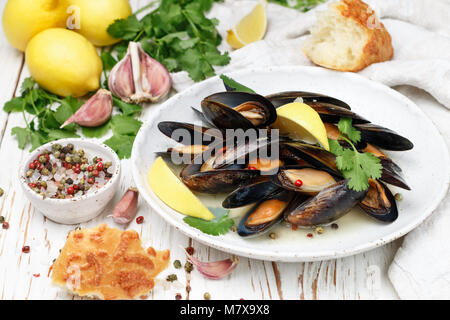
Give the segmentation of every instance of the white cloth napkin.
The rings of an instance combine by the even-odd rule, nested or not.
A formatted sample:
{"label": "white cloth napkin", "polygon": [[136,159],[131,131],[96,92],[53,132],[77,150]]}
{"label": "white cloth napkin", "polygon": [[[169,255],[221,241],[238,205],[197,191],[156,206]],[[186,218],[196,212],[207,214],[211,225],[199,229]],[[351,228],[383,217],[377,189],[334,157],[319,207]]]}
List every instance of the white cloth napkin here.
{"label": "white cloth napkin", "polygon": [[[366,0],[378,15],[393,39],[394,57],[391,61],[374,64],[360,72],[361,75],[390,86],[409,85],[425,90],[444,106],[450,109],[450,25],[449,21],[450,0]],[[446,234],[450,228],[450,192],[441,205],[426,222],[406,236],[389,269],[389,276],[400,298],[409,299],[450,299],[450,242]],[[268,29],[264,40],[256,42],[236,51],[231,52],[231,63],[224,67],[216,68],[217,72],[224,73],[249,67],[256,67],[290,65],[313,65],[301,51],[303,41],[308,34],[308,30],[315,21],[316,11],[325,9],[326,4],[321,5],[311,11],[304,13],[270,3],[267,8],[268,20]],[[218,30],[225,39],[226,31],[231,28],[248,12],[254,7],[256,1],[236,0],[227,0],[223,3],[214,5],[209,15],[218,18],[220,22]],[[194,84],[185,71],[172,74],[175,89],[180,91]],[[446,123],[438,127],[445,137],[450,137],[450,129]],[[232,51],[230,47],[223,41],[220,50]]]}

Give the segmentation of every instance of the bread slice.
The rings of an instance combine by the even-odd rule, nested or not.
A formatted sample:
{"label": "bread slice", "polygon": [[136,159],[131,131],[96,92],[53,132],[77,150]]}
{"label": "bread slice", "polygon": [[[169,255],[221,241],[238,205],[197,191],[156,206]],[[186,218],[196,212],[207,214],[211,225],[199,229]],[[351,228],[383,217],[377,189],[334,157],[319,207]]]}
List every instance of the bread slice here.
{"label": "bread slice", "polygon": [[365,3],[359,0],[342,0],[338,2],[333,2],[329,4],[328,10],[317,12],[317,21],[310,31],[312,35],[304,42],[303,51],[314,63],[324,67],[341,71],[359,71],[373,63],[390,60],[393,55],[393,50],[391,38],[384,26],[377,18],[372,9]]}

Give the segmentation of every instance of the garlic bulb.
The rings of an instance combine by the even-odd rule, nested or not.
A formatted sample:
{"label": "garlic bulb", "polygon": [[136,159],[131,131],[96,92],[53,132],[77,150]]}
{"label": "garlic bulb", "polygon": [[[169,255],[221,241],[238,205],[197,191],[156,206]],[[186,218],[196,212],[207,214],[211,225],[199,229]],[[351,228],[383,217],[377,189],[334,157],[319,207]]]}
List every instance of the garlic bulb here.
{"label": "garlic bulb", "polygon": [[202,275],[212,280],[219,280],[231,274],[232,271],[237,267],[239,260],[238,256],[233,256],[233,258],[219,261],[209,262],[203,262],[193,257],[193,256],[186,252],[187,257],[189,261],[193,264]]}
{"label": "garlic bulb", "polygon": [[76,123],[82,126],[89,127],[94,127],[99,126],[105,123],[111,116],[113,109],[113,102],[111,92],[105,89],[101,89],[82,105],[79,110],[68,119],[61,127],[62,128],[72,123]]}
{"label": "garlic bulb", "polygon": [[113,93],[124,101],[130,103],[155,102],[166,96],[170,89],[172,84],[170,75],[166,68],[159,62],[148,55],[142,48],[141,43],[130,42],[126,56],[119,62],[116,65],[112,70],[109,77],[109,88]]}

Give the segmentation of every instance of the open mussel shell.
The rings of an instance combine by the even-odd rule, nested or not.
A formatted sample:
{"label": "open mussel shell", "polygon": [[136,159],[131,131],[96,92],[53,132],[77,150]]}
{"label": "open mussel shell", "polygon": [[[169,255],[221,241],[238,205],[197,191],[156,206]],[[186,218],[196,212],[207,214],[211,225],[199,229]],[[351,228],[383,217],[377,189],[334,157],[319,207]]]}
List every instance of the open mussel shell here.
{"label": "open mussel shell", "polygon": [[258,236],[268,231],[283,220],[284,213],[293,197],[292,193],[286,190],[282,190],[275,193],[270,197],[259,202],[249,210],[249,211],[239,223],[237,232],[242,237],[253,237]]}
{"label": "open mussel shell", "polygon": [[360,201],[359,206],[362,210],[370,216],[378,220],[385,222],[391,222],[395,221],[398,217],[398,211],[395,198],[387,186],[380,182],[375,180],[369,180],[370,187],[365,197]]}
{"label": "open mussel shell", "polygon": [[275,108],[269,100],[257,94],[241,92],[220,92],[206,97],[201,103],[203,114],[207,120],[215,125],[219,129],[247,129],[267,127],[275,121],[277,116]]}
{"label": "open mussel shell", "polygon": [[361,131],[361,136],[362,140],[366,142],[374,145],[382,149],[396,151],[402,151],[411,150],[414,146],[412,142],[406,138],[391,130],[377,125],[371,124],[356,124],[355,128]]}
{"label": "open mussel shell", "polygon": [[382,181],[389,184],[402,188],[406,190],[411,190],[411,189],[406,182],[401,173],[401,170],[391,159],[387,158],[380,158],[381,163],[382,167],[382,175],[380,179]]}
{"label": "open mussel shell", "polygon": [[187,166],[181,172],[180,176],[184,184],[190,189],[194,191],[213,194],[216,193],[230,192],[241,186],[246,185],[251,183],[260,176],[260,171],[258,170],[239,169],[229,168],[206,171],[200,171],[202,164],[196,164],[194,160],[194,163]]}
{"label": "open mussel shell", "polygon": [[223,133],[219,130],[215,128],[209,128],[196,125],[188,123],[169,121],[165,121],[158,123],[158,128],[163,134],[172,139],[176,141],[185,145],[208,145],[214,142],[218,142],[223,140]]}
{"label": "open mussel shell", "polygon": [[[285,189],[310,195],[315,195],[324,189],[336,183],[335,177],[325,170],[316,169],[311,167],[299,166],[293,166],[291,167],[287,167],[281,168],[276,176],[276,183]],[[299,181],[302,183],[297,183]]]}
{"label": "open mussel shell", "polygon": [[286,212],[285,219],[291,224],[304,227],[310,227],[328,224],[338,219],[347,213],[366,195],[367,191],[361,191],[359,192],[349,189],[348,184],[348,180],[342,180],[326,188],[320,192],[314,197],[306,201],[301,200],[297,202],[294,200],[292,204]]}
{"label": "open mussel shell", "polygon": [[298,98],[302,98],[304,103],[308,104],[317,102],[327,104],[344,108],[350,110],[350,106],[346,103],[338,99],[328,96],[316,93],[307,92],[301,91],[286,91],[288,92],[283,92],[272,94],[265,97],[271,101],[273,105],[277,108],[283,105],[293,102]]}
{"label": "open mussel shell", "polygon": [[283,160],[297,162],[300,164],[305,162],[319,169],[330,170],[340,177],[339,169],[338,171],[335,160],[336,156],[330,152],[327,151],[322,148],[316,146],[301,142],[296,141],[294,142],[284,142],[280,143],[280,158]]}
{"label": "open mussel shell", "polygon": [[227,198],[223,201],[222,206],[225,208],[237,208],[252,204],[267,198],[274,193],[283,189],[279,186],[275,184],[268,178],[265,179],[239,188],[235,190],[227,196]]}

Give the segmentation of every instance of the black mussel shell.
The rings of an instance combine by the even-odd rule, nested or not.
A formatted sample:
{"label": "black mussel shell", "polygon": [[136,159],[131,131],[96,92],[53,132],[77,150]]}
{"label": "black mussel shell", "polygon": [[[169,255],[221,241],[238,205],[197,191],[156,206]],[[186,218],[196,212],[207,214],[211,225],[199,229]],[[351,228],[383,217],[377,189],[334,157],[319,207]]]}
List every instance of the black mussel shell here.
{"label": "black mussel shell", "polygon": [[370,186],[366,196],[360,201],[359,206],[362,210],[370,216],[378,220],[385,222],[391,222],[395,221],[398,217],[398,210],[395,198],[387,186],[380,182],[375,180],[370,180],[369,182]]}
{"label": "black mussel shell", "polygon": [[[249,211],[239,223],[237,232],[242,237],[254,237],[265,233],[283,220],[284,212],[293,198],[293,193],[285,190],[280,190],[282,191],[276,192],[269,197],[259,202],[249,210]],[[261,223],[257,223],[251,220],[257,218],[254,215],[263,210],[266,214],[269,208],[274,210],[273,215],[268,219],[264,219]]]}
{"label": "black mussel shell", "polygon": [[219,130],[215,128],[209,128],[196,125],[188,123],[169,121],[165,121],[158,123],[158,128],[163,134],[172,139],[180,143],[187,145],[192,145],[197,144],[208,145],[214,142],[218,142],[223,140],[223,133]]}
{"label": "black mussel shell", "polygon": [[285,219],[291,224],[304,227],[310,227],[328,224],[338,219],[350,211],[365,195],[368,191],[361,191],[359,192],[349,189],[348,184],[348,180],[343,180],[323,190],[314,197],[298,205],[296,204],[286,212]]}
{"label": "black mussel shell", "polygon": [[286,92],[282,92],[266,96],[267,99],[271,101],[273,105],[277,108],[283,105],[293,102],[298,98],[302,98],[304,103],[308,104],[313,103],[322,103],[340,107],[350,110],[350,106],[346,103],[338,99],[328,96],[316,93],[307,92],[299,91],[290,91]]}
{"label": "black mussel shell", "polygon": [[[255,94],[243,92],[221,92],[209,96],[204,99],[201,104],[203,113],[206,119],[220,129],[252,129],[256,127],[265,127],[275,122],[277,116],[276,111],[271,102],[262,96]],[[262,118],[261,122],[256,125],[242,114],[235,109],[244,105],[250,105],[255,106]]]}
{"label": "black mussel shell", "polygon": [[371,124],[356,124],[355,128],[361,131],[361,136],[362,140],[366,142],[374,145],[382,149],[396,151],[404,151],[413,149],[414,146],[412,142],[406,138],[391,130],[377,125]]}
{"label": "black mussel shell", "polygon": [[267,198],[274,193],[281,190],[279,186],[275,184],[268,178],[261,181],[255,183],[238,188],[228,195],[228,197],[223,201],[222,206],[225,208],[237,208],[245,206],[262,200]]}

